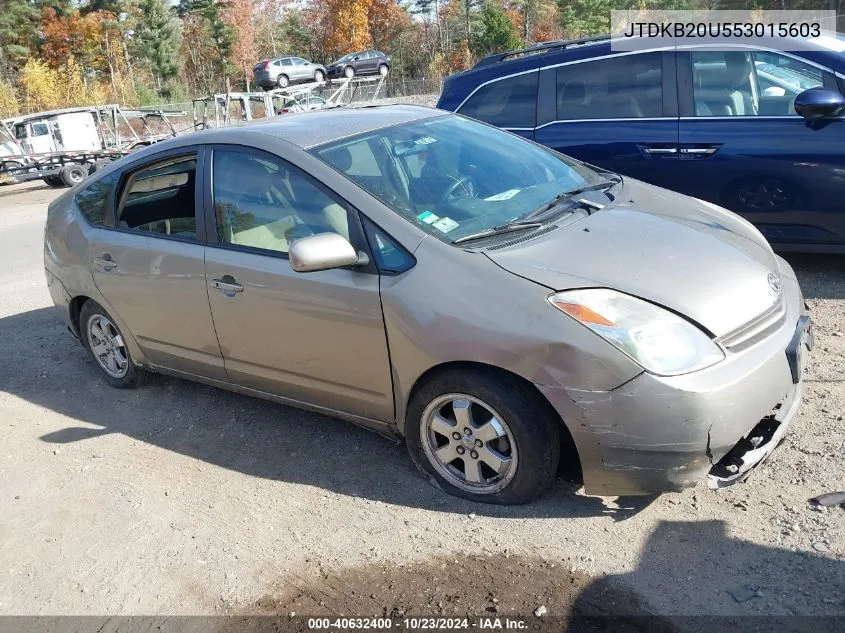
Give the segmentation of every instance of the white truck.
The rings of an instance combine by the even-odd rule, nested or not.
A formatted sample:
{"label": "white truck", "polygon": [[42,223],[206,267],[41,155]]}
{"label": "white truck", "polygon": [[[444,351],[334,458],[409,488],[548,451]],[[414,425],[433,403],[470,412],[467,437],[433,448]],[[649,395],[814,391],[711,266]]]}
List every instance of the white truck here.
{"label": "white truck", "polygon": [[[69,108],[30,114],[3,120],[2,125],[22,151],[20,155],[5,157],[0,152],[0,171],[18,182],[42,178],[50,186],[73,186],[101,167],[137,148],[176,134],[164,111],[124,111],[117,105],[98,106]],[[159,118],[169,126],[169,133],[154,133],[146,123],[149,118]],[[129,122],[130,118],[142,121],[144,128],[140,136]],[[132,134],[130,139],[121,138],[121,126]],[[169,114],[185,114],[173,111]]]}

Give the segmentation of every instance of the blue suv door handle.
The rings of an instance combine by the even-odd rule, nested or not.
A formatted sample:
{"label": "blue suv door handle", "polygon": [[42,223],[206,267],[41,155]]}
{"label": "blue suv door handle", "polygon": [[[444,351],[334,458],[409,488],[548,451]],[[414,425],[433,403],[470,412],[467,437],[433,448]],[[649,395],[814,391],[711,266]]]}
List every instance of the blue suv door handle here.
{"label": "blue suv door handle", "polygon": [[714,155],[720,149],[721,145],[719,144],[711,144],[707,145],[693,145],[683,146],[679,149],[682,158],[706,158]]}
{"label": "blue suv door handle", "polygon": [[647,155],[658,157],[676,157],[678,153],[678,147],[668,147],[664,145],[658,145],[654,146],[648,145],[640,145],[640,150]]}

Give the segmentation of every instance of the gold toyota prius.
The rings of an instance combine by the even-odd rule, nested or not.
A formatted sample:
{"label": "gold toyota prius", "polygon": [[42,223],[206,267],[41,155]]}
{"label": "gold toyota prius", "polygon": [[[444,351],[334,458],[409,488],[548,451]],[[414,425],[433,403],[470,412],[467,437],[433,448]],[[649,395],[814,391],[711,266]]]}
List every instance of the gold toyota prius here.
{"label": "gold toyota prius", "polygon": [[751,224],[720,207],[594,168],[491,126],[431,108],[390,106],[305,113],[186,135],[141,150],[97,172],[50,204],[45,235],[45,268],[52,299],[105,378],[115,387],[138,387],[148,372],[161,372],[325,413],[405,440],[412,458],[429,480],[452,494],[483,502],[522,504],[551,487],[560,466],[580,468],[587,494],[644,494],[687,487],[703,480],[717,488],[741,481],[775,449],[801,405],[802,365],[812,344],[812,328],[795,274]]}

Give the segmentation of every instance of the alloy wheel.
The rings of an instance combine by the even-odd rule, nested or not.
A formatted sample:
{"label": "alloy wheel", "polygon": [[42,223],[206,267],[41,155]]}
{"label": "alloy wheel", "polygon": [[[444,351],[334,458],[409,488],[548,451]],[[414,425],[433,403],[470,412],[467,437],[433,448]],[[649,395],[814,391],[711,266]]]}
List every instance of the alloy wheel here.
{"label": "alloy wheel", "polygon": [[464,394],[447,394],[434,399],[424,411],[421,422],[423,426],[421,435],[424,451],[431,464],[442,476],[459,489],[476,494],[493,494],[505,488],[516,474],[518,456],[514,438],[506,422],[494,409],[480,399]]}
{"label": "alloy wheel", "polygon": [[109,375],[115,378],[122,378],[127,374],[129,367],[128,353],[121,335],[113,323],[106,317],[100,314],[93,314],[88,321],[87,328],[89,346],[95,358],[103,370]]}

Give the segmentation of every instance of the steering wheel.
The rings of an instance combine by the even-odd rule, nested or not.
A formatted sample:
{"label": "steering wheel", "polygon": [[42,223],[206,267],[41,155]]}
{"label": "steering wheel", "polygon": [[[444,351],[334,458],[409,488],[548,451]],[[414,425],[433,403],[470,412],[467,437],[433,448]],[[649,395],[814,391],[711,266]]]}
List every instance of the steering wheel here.
{"label": "steering wheel", "polygon": [[[461,176],[457,178],[449,176],[455,181],[450,185],[441,198],[441,202],[443,203],[464,197],[476,197],[477,192],[473,180],[467,176]],[[456,195],[460,190],[463,190],[463,195]]]}

